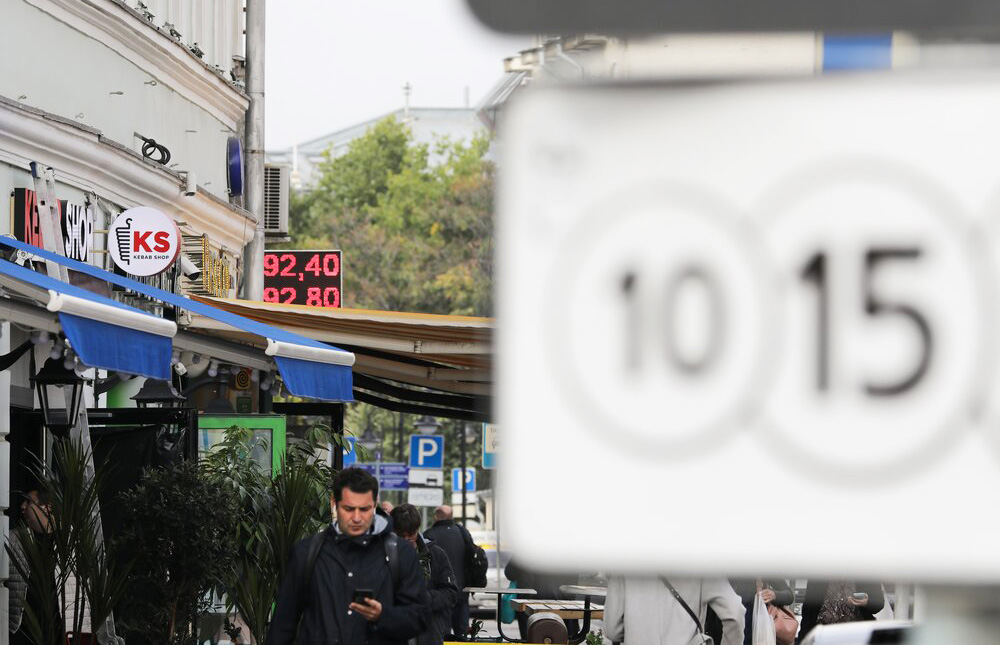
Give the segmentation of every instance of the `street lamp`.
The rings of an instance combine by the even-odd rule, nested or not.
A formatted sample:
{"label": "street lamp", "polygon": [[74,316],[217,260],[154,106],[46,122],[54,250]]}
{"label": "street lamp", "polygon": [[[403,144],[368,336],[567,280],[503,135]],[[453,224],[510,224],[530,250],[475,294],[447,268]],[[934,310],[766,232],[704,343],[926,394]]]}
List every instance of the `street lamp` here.
{"label": "street lamp", "polygon": [[135,401],[139,408],[146,408],[153,407],[168,408],[181,407],[187,398],[179,393],[169,381],[147,378],[141,389],[131,399]]}
{"label": "street lamp", "polygon": [[434,418],[428,415],[423,415],[414,422],[414,427],[420,434],[429,435],[437,433],[442,427],[440,423]]}
{"label": "street lamp", "polygon": [[[70,430],[76,423],[80,410],[82,399],[84,380],[72,369],[66,368],[61,358],[55,359],[49,358],[31,380],[37,391],[45,425],[55,436],[67,436]],[[52,404],[53,398],[59,399],[59,392],[63,396],[64,406],[53,409]]]}
{"label": "street lamp", "polygon": [[381,489],[381,463],[382,457],[381,440],[375,433],[369,419],[365,430],[361,437],[357,439],[356,443],[374,454],[375,460],[375,477]]}

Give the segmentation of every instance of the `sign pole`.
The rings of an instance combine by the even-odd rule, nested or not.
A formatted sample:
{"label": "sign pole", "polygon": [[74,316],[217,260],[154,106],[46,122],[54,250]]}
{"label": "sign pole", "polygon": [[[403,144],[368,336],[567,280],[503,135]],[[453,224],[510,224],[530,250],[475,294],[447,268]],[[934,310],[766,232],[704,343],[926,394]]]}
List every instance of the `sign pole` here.
{"label": "sign pole", "polygon": [[461,490],[461,523],[464,528],[466,524],[467,494],[467,474],[466,470],[467,466],[466,436],[467,432],[467,426],[464,422],[460,427],[460,437],[459,437],[461,461],[461,476],[459,479]]}

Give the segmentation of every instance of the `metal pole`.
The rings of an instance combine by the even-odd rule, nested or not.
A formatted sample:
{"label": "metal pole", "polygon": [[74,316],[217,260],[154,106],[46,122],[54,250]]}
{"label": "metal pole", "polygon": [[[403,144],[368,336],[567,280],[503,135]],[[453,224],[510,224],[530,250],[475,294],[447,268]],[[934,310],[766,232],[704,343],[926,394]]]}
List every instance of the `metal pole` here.
{"label": "metal pole", "polygon": [[466,440],[467,428],[464,422],[460,427],[460,434],[459,438],[461,459],[461,475],[459,479],[461,490],[461,500],[462,504],[461,515],[461,521],[464,528],[466,523],[467,485],[467,461]]}
{"label": "metal pole", "polygon": [[244,254],[243,288],[242,295],[243,299],[259,301],[263,299],[263,265],[264,243],[263,198],[264,170],[264,82],[265,0],[247,0],[246,13],[246,85],[250,103],[247,113],[245,140],[246,184],[245,189],[247,210],[257,219],[253,240],[246,246]]}

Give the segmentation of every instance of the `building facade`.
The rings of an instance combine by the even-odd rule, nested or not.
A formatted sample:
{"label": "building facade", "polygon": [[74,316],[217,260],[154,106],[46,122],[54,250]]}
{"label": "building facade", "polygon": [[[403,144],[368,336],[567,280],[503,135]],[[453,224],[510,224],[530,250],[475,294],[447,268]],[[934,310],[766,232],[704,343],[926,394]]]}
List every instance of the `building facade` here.
{"label": "building facade", "polygon": [[[190,271],[174,270],[142,281],[173,292],[232,297],[240,277],[242,250],[253,234],[256,222],[228,188],[227,152],[231,139],[242,140],[249,101],[244,89],[244,0],[150,0],[133,4],[111,0],[0,0],[0,39],[7,55],[0,56],[0,193],[10,198],[5,217],[0,217],[0,234],[41,247],[43,242],[36,204],[43,179],[33,176],[31,168],[50,170],[62,222],[62,248],[67,256],[114,272],[109,256],[109,228],[116,215],[134,206],[150,206],[170,216],[180,231]],[[26,357],[0,373],[0,507],[11,510],[0,519],[0,541],[6,541],[10,521],[21,501],[17,476],[11,477],[26,450],[45,449],[44,429],[19,425],[19,413],[38,407],[30,385],[31,363],[42,365],[53,348],[51,342],[37,342]],[[0,355],[6,355],[30,338],[28,330],[7,321],[0,323]],[[158,305],[126,290],[111,293],[113,299],[156,313]],[[83,394],[88,407],[117,395],[113,392],[98,395],[91,387]],[[0,581],[7,578],[10,562],[0,549]],[[0,587],[0,616],[7,616],[7,588]],[[7,643],[7,628],[0,629],[0,645]]]}

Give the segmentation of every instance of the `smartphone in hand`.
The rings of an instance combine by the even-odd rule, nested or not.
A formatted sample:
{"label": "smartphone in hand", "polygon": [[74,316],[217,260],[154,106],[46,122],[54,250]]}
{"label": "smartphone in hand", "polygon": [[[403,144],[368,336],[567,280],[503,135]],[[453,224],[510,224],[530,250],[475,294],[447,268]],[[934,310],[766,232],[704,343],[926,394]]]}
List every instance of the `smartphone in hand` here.
{"label": "smartphone in hand", "polygon": [[354,591],[352,598],[352,602],[362,605],[366,605],[365,600],[369,598],[373,598],[374,594],[373,590],[360,588]]}

